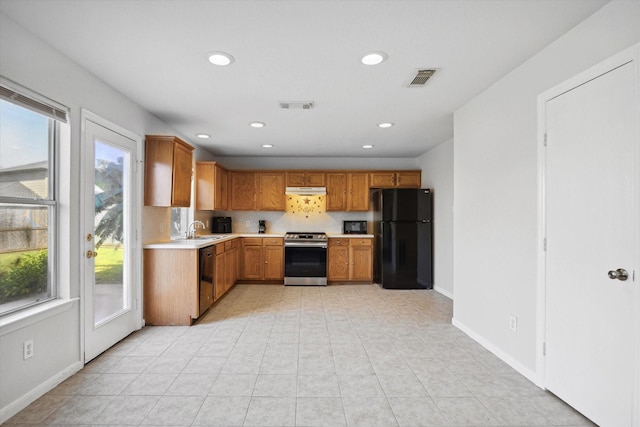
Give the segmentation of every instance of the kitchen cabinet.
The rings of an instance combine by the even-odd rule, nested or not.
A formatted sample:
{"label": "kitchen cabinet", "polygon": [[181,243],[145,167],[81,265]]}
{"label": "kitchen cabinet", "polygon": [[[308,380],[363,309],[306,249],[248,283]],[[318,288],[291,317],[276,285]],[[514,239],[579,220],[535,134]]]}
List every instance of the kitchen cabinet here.
{"label": "kitchen cabinet", "polygon": [[243,271],[242,278],[245,280],[259,280],[282,281],[284,278],[284,245],[283,238],[277,238],[268,237],[264,238],[243,238]]}
{"label": "kitchen cabinet", "polygon": [[227,170],[216,162],[196,162],[195,185],[195,206],[196,210],[227,210],[228,206],[228,195]]}
{"label": "kitchen cabinet", "polygon": [[286,203],[285,190],[285,172],[259,172],[237,171],[229,171],[230,203],[230,210],[254,210],[277,211],[284,211]]}
{"label": "kitchen cabinet", "polygon": [[147,135],[145,153],[145,181],[144,204],[148,206],[177,207],[190,207],[193,152],[194,147],[174,136]]}
{"label": "kitchen cabinet", "polygon": [[215,280],[215,295],[214,300],[216,301],[224,295],[227,291],[231,289],[238,279],[238,273],[239,239],[234,239],[229,241],[223,242],[216,245]]}
{"label": "kitchen cabinet", "polygon": [[378,171],[370,173],[370,188],[420,188],[421,184],[421,171]]}
{"label": "kitchen cabinet", "polygon": [[259,183],[258,206],[258,210],[273,211],[284,211],[286,203],[285,190],[285,173],[281,172],[260,172],[258,181]]}
{"label": "kitchen cabinet", "polygon": [[144,278],[144,305],[143,309],[145,322],[150,325],[189,325],[200,315],[199,292],[199,279],[198,250],[170,249],[145,249],[143,266]]}
{"label": "kitchen cabinet", "polygon": [[315,172],[293,171],[286,171],[286,187],[325,187],[325,172]]}
{"label": "kitchen cabinet", "polygon": [[327,277],[328,281],[348,281],[371,282],[373,277],[372,238],[329,238],[328,245],[328,258]]}
{"label": "kitchen cabinet", "polygon": [[255,172],[235,171],[229,171],[229,189],[230,193],[229,202],[229,206],[231,210],[256,210],[257,206],[257,194],[256,190],[257,186],[257,177]]}
{"label": "kitchen cabinet", "polygon": [[330,172],[326,174],[327,190],[326,211],[369,211],[369,174],[366,172]]}

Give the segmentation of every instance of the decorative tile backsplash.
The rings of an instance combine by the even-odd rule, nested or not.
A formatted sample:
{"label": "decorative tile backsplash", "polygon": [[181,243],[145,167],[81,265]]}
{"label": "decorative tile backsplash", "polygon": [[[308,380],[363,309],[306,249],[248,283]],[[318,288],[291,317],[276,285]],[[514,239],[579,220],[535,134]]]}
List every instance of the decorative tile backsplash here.
{"label": "decorative tile backsplash", "polygon": [[305,218],[309,218],[312,215],[318,215],[326,212],[326,203],[325,196],[319,195],[289,195],[287,198],[286,212],[292,214],[304,215]]}

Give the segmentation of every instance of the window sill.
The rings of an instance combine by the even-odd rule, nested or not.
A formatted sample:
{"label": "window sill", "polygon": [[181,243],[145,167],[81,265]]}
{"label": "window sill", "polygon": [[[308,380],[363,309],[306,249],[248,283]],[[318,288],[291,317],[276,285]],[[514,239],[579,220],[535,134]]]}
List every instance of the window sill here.
{"label": "window sill", "polygon": [[80,300],[78,297],[71,299],[59,299],[38,305],[7,316],[0,319],[0,336],[6,335],[64,312],[70,310],[73,305]]}

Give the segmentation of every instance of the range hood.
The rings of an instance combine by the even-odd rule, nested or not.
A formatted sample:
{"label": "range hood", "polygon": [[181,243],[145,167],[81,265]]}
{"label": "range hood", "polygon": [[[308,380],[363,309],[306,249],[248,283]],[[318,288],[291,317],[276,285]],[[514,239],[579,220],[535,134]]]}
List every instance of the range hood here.
{"label": "range hood", "polygon": [[290,195],[326,195],[326,187],[286,187],[285,194]]}

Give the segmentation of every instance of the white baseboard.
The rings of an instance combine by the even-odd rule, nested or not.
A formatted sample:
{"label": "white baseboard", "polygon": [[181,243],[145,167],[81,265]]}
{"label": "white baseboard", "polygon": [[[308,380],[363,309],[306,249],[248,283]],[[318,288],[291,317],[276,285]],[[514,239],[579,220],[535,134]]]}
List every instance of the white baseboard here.
{"label": "white baseboard", "polygon": [[0,424],[5,422],[42,396],[73,375],[83,368],[83,363],[78,361],[68,367],[47,380],[27,393],[6,406],[0,409]]}
{"label": "white baseboard", "polygon": [[453,300],[453,293],[440,287],[436,286],[435,285],[433,289],[437,292],[450,299]]}
{"label": "white baseboard", "polygon": [[539,386],[539,378],[535,371],[533,371],[526,367],[509,355],[505,353],[493,344],[467,326],[457,320],[458,319],[452,318],[452,324],[499,358],[528,379],[535,384]]}

